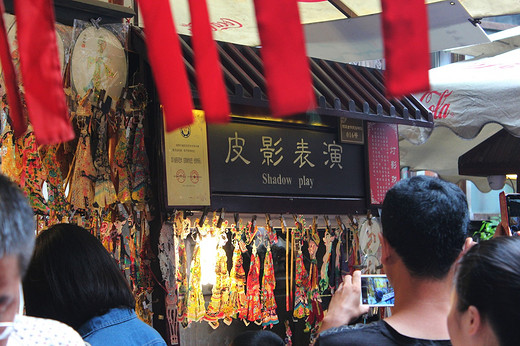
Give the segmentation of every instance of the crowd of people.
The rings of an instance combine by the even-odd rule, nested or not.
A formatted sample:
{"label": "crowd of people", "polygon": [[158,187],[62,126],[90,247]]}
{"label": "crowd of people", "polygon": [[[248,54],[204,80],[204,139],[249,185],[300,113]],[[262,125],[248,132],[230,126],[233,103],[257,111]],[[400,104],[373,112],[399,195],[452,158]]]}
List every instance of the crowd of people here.
{"label": "crowd of people", "polygon": [[[419,176],[402,180],[389,190],[382,205],[381,222],[382,265],[395,291],[395,303],[390,317],[374,323],[349,325],[354,319],[367,312],[368,307],[360,304],[361,280],[359,271],[347,276],[334,294],[321,327],[316,345],[514,345],[520,340],[520,329],[515,327],[520,311],[520,236],[499,237],[476,244],[467,235],[469,218],[466,197],[456,185],[431,177]],[[133,309],[135,302],[128,284],[111,257],[97,238],[81,227],[70,224],[58,224],[44,231],[35,239],[32,211],[20,189],[0,174],[0,346],[38,344],[79,345],[166,345],[159,333],[137,318]],[[282,339],[269,332],[250,332],[236,337],[232,345],[283,345]],[[507,231],[499,227],[498,233]]]}

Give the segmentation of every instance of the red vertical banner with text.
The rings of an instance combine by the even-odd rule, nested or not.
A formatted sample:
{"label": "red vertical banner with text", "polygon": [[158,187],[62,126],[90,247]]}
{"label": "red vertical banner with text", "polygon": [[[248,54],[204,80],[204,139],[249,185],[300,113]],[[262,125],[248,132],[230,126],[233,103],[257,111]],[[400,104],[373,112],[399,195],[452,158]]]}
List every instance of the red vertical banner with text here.
{"label": "red vertical banner with text", "polygon": [[368,154],[369,170],[370,194],[370,203],[373,205],[382,205],[386,193],[400,178],[400,159],[399,154],[398,131],[397,124],[375,123],[367,122],[367,129]]}

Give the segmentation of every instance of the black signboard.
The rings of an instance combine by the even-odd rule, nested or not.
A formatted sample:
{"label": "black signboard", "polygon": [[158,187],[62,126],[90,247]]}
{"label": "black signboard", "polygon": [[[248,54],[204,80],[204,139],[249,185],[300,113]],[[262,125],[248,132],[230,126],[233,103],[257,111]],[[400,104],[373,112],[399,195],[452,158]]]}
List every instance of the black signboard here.
{"label": "black signboard", "polygon": [[364,177],[364,146],[339,143],[336,133],[303,129],[278,127],[265,125],[231,123],[227,125],[208,125],[208,140],[210,167],[210,185],[212,193],[290,196],[353,197],[364,197],[365,192]]}

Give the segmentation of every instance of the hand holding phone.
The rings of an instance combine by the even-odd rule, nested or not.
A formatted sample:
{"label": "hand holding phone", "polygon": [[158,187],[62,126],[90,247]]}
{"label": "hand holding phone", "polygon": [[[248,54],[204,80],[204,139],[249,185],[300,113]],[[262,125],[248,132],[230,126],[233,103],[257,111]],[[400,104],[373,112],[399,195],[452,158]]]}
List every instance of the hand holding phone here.
{"label": "hand holding phone", "polygon": [[390,284],[386,275],[361,275],[361,304],[371,306],[377,307],[384,306],[394,306],[394,292],[393,288]]}
{"label": "hand holding phone", "polygon": [[514,193],[504,194],[506,193],[502,191],[499,195],[501,214],[501,225],[505,232],[505,235],[515,235],[520,229],[520,194]]}

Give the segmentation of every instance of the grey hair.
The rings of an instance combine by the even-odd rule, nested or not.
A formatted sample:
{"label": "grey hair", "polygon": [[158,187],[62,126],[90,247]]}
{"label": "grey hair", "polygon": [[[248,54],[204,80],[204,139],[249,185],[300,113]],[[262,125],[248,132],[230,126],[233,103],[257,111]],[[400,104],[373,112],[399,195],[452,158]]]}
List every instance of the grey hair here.
{"label": "grey hair", "polygon": [[33,212],[24,195],[17,185],[4,175],[0,173],[0,258],[11,255],[18,256],[20,275],[23,276],[30,261],[34,247],[35,235],[35,225]]}

